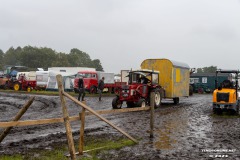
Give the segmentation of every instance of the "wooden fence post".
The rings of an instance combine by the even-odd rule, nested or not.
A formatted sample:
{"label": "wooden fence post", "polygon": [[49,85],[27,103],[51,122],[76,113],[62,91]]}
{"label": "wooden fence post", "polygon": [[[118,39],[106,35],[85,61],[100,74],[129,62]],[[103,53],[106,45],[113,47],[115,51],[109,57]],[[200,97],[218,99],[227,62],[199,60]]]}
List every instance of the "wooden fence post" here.
{"label": "wooden fence post", "polygon": [[58,85],[59,94],[61,102],[62,109],[63,113],[63,117],[66,130],[67,137],[68,141],[68,146],[70,154],[72,160],[75,160],[76,159],[74,143],[73,139],[72,132],[69,119],[69,116],[66,105],[66,101],[63,95],[64,90],[62,81],[62,77],[61,75],[57,75],[56,77]]}
{"label": "wooden fence post", "polygon": [[[29,101],[21,108],[15,117],[12,121],[18,121],[27,110],[31,104],[32,104],[35,98],[36,97],[30,97]],[[0,144],[2,141],[7,135],[13,127],[9,127],[5,129],[0,136]]]}
{"label": "wooden fence post", "polygon": [[79,147],[79,155],[83,155],[83,151],[84,141],[84,134],[85,120],[85,108],[82,107],[82,112],[80,113],[80,117],[81,125],[80,132]]}
{"label": "wooden fence post", "polygon": [[154,107],[155,103],[154,105],[155,97],[155,93],[153,92],[151,92],[150,97],[150,138],[153,138],[154,122]]}

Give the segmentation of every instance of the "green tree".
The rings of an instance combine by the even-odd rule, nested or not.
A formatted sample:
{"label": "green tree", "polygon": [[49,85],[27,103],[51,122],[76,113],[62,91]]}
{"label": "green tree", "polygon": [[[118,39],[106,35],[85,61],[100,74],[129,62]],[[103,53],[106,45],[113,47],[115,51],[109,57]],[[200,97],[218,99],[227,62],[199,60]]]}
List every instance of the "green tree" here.
{"label": "green tree", "polygon": [[208,66],[210,67],[197,68],[197,73],[215,73],[217,69],[217,66]]}
{"label": "green tree", "polygon": [[4,61],[5,65],[21,65],[20,54],[22,49],[20,48],[22,47],[18,47],[15,49],[12,47],[10,47],[6,52],[4,56]]}
{"label": "green tree", "polygon": [[197,68],[197,73],[203,73],[203,69],[201,68]]}
{"label": "green tree", "polygon": [[92,64],[90,56],[86,53],[76,48],[75,48],[71,49],[71,50],[69,54],[69,59],[68,59],[71,66],[74,67],[91,67],[91,63]]}
{"label": "green tree", "polygon": [[4,52],[0,49],[0,70],[3,70],[4,64],[4,59],[3,61],[4,56]]}
{"label": "green tree", "polygon": [[56,54],[56,58],[52,63],[52,67],[69,67],[70,65],[68,59],[68,55],[64,53],[58,53]]}
{"label": "green tree", "polygon": [[104,71],[100,61],[99,59],[94,59],[92,62],[92,66],[94,69],[95,67],[97,71]]}
{"label": "green tree", "polygon": [[217,69],[217,66],[211,66],[209,67],[204,67],[203,69],[204,73],[215,73]]}

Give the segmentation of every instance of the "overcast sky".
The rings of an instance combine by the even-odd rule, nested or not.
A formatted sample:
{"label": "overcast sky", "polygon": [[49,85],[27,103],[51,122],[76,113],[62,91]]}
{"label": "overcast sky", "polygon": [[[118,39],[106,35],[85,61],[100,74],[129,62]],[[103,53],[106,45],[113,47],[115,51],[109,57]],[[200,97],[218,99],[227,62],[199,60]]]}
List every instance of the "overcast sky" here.
{"label": "overcast sky", "polygon": [[118,73],[123,69],[135,69],[139,68],[142,61],[149,58],[165,58],[186,63],[191,67],[199,68],[213,65],[225,69],[240,69],[240,0],[0,0],[0,48],[5,52],[12,46],[15,48],[19,46],[23,47],[29,45],[39,47],[48,47],[60,52],[69,53],[71,48],[77,48],[89,54],[92,59],[100,59],[103,67],[106,72],[111,72]]}

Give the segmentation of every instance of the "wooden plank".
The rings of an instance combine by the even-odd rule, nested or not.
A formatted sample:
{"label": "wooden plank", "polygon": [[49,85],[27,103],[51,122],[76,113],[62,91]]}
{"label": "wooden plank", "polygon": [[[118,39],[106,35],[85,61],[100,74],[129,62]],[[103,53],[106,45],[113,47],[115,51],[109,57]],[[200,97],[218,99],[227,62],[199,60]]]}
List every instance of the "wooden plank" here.
{"label": "wooden plank", "polygon": [[[13,127],[15,126],[20,127],[24,126],[39,125],[47,124],[58,123],[63,123],[64,121],[64,119],[62,118],[52,118],[50,119],[33,120],[19,121],[1,122],[0,123],[0,128]],[[101,115],[102,114],[112,114],[123,113],[139,111],[146,111],[150,109],[150,107],[146,107],[142,108],[127,108],[111,110],[100,110],[96,111],[97,113]],[[71,123],[72,121],[76,121],[80,120],[79,116],[73,116],[68,118]],[[87,116],[94,115],[91,112],[85,112],[85,116]]]}
{"label": "wooden plank", "polygon": [[61,102],[62,109],[64,122],[66,130],[67,137],[68,141],[68,147],[71,157],[72,160],[76,160],[75,150],[74,143],[73,139],[72,132],[70,124],[68,110],[67,110],[65,97],[63,95],[64,90],[62,82],[62,77],[60,74],[56,76],[57,81],[58,85],[59,94]]}
{"label": "wooden plank", "polygon": [[[13,122],[15,121],[5,122],[0,122],[0,128],[3,127],[1,128],[8,127],[12,127],[16,126],[19,127],[24,126],[39,125],[45,124],[58,123],[63,123],[64,121],[64,119],[62,118],[51,118],[53,119],[49,119],[33,120],[19,121]],[[79,116],[72,116],[74,117],[69,117],[69,121],[75,121],[79,120]]]}
{"label": "wooden plank", "polygon": [[91,108],[83,103],[79,101],[78,100],[67,93],[66,92],[62,92],[62,94],[68,98],[84,108],[96,116],[100,119],[108,124],[117,130],[124,135],[130,139],[134,142],[137,143],[137,140],[136,140],[128,134],[115,125],[113,124],[105,118],[103,117]]}
{"label": "wooden plank", "polygon": [[[102,114],[112,114],[123,113],[130,112],[141,111],[145,111],[150,110],[150,107],[140,107],[136,108],[126,108],[120,109],[106,110],[98,110],[95,112],[101,115]],[[86,115],[92,115],[94,114],[90,112],[86,112]]]}
{"label": "wooden plank", "polygon": [[[15,117],[12,121],[18,121],[27,110],[33,102],[35,98],[36,97],[31,97],[28,101],[19,111]],[[5,129],[0,136],[0,144],[4,138],[5,138],[12,128],[13,127],[9,127]]]}

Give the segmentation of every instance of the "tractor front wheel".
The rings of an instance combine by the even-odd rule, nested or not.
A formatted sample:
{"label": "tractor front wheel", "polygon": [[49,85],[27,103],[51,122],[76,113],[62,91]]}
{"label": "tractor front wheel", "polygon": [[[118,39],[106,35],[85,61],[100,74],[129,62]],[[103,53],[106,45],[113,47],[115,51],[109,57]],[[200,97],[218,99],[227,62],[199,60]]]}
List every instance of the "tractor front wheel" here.
{"label": "tractor front wheel", "polygon": [[19,91],[21,88],[20,84],[19,83],[15,83],[13,87],[15,91]]}
{"label": "tractor front wheel", "polygon": [[116,96],[112,101],[112,105],[113,109],[121,109],[122,105],[121,101],[118,99],[120,98]]}
{"label": "tractor front wheel", "polygon": [[27,88],[27,92],[31,92],[32,90],[32,89],[29,85]]}
{"label": "tractor front wheel", "polygon": [[137,105],[139,107],[143,107],[141,108],[146,107],[146,103],[145,99],[142,99],[142,98],[138,100]]}

